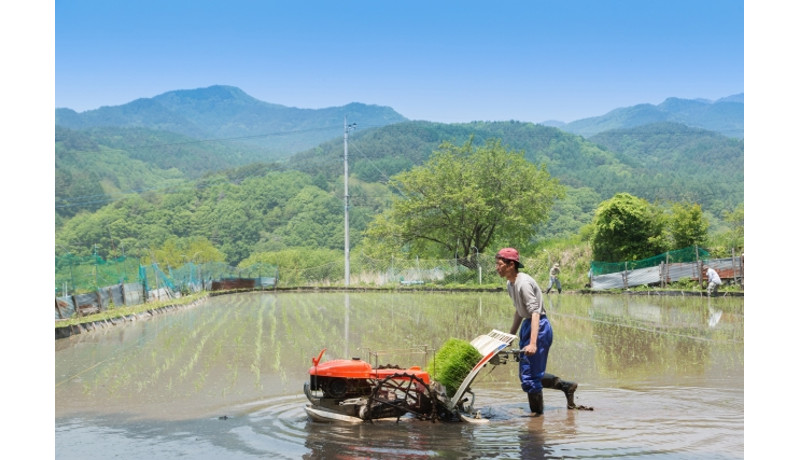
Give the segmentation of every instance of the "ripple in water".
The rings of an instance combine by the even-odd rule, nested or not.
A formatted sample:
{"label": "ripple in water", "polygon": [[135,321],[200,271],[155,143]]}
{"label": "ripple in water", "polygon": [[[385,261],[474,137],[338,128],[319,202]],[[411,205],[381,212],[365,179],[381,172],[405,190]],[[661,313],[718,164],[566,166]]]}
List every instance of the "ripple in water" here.
{"label": "ripple in water", "polygon": [[743,458],[743,413],[739,405],[743,395],[740,390],[676,387],[657,387],[644,390],[585,388],[579,390],[582,404],[594,406],[594,411],[567,410],[561,393],[545,390],[545,416],[531,418],[521,392],[483,390],[480,395],[484,404],[480,410],[489,423],[481,425],[422,421],[407,417],[370,423],[355,424],[314,422],[308,419],[303,408],[307,402],[302,395],[265,400],[252,404],[246,416],[247,422],[231,430],[245,451],[282,458],[478,458],[725,458]]}
{"label": "ripple in water", "polygon": [[406,416],[398,423],[393,420],[357,424],[323,423],[309,420],[304,410],[307,401],[304,395],[283,396],[260,400],[227,409],[224,417],[213,416],[189,420],[135,420],[114,416],[75,418],[57,421],[56,440],[58,458],[107,458],[110,451],[129,459],[176,458],[343,458],[356,459],[399,458],[587,458],[670,459],[674,458],[733,459],[743,458],[743,389],[658,386],[635,389],[579,387],[577,403],[595,407],[593,411],[567,410],[562,393],[545,390],[545,416],[531,418],[522,391],[506,388],[480,389],[476,403],[489,423],[478,425],[459,422],[454,423],[421,421]]}

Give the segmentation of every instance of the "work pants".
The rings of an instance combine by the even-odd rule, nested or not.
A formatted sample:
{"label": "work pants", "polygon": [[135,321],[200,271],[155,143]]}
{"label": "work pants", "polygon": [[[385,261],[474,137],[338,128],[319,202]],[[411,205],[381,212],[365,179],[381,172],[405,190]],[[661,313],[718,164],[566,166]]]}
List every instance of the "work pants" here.
{"label": "work pants", "polygon": [[[550,323],[546,316],[540,316],[538,335],[536,343],[537,349],[533,355],[520,354],[519,371],[519,377],[521,382],[522,390],[528,393],[538,393],[542,391],[542,384],[541,380],[545,373],[548,353],[553,340],[553,332]],[[521,349],[528,345],[530,341],[531,325],[531,318],[525,318],[522,323],[520,333],[520,341],[519,345]]]}

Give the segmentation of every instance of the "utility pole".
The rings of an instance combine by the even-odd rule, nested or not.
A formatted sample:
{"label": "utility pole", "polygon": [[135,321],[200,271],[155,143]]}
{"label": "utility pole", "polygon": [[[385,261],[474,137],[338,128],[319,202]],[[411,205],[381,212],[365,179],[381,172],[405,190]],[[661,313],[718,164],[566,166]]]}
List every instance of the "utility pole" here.
{"label": "utility pole", "polygon": [[344,229],[345,234],[344,237],[345,269],[345,287],[349,286],[350,282],[350,254],[349,231],[349,197],[348,178],[349,174],[348,169],[348,135],[349,131],[355,129],[357,123],[347,124],[346,115],[344,121],[344,214],[345,212]]}

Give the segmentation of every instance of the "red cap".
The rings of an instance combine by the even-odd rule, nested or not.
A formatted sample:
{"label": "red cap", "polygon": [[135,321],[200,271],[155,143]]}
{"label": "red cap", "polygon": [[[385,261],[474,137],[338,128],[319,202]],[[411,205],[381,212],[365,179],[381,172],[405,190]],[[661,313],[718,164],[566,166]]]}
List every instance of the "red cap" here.
{"label": "red cap", "polygon": [[495,258],[502,258],[507,260],[511,260],[517,262],[519,268],[524,268],[524,265],[520,261],[519,254],[517,250],[513,248],[504,248],[499,250]]}

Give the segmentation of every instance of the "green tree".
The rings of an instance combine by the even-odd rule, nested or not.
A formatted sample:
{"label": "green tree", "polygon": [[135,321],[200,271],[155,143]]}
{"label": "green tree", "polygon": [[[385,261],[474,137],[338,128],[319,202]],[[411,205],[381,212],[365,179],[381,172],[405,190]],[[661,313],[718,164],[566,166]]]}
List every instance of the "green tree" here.
{"label": "green tree", "polygon": [[389,207],[368,226],[367,234],[370,244],[365,245],[374,253],[397,253],[399,247],[407,248],[410,254],[451,257],[454,253],[463,256],[473,253],[475,249],[481,253],[495,241],[500,240],[505,244],[521,244],[529,241],[536,227],[545,222],[553,203],[564,196],[564,188],[543,167],[538,167],[525,160],[523,152],[506,150],[498,140],[490,140],[483,146],[474,146],[472,138],[460,147],[444,141],[426,163],[395,176],[389,183],[400,194]]}
{"label": "green tree", "polygon": [[224,262],[226,258],[225,254],[215,247],[207,238],[203,237],[180,238],[172,236],[165,240],[161,246],[150,251],[144,258],[145,263],[157,262],[165,267],[168,266],[174,268],[180,267],[187,263],[194,263],[199,264],[211,262]]}
{"label": "green tree", "polygon": [[645,200],[626,193],[619,193],[610,199],[601,203],[596,212],[593,225],[594,233],[591,240],[594,260],[612,262],[644,259],[665,252],[667,248],[666,240],[664,234],[664,220],[662,212]]}
{"label": "green tree", "polygon": [[672,213],[668,220],[668,225],[672,242],[672,249],[680,249],[695,245],[705,246],[709,224],[708,220],[703,215],[700,204],[682,203],[676,203],[672,205]]}
{"label": "green tree", "polygon": [[180,244],[179,238],[175,237],[170,237],[158,248],[154,248],[151,252],[151,257],[154,258],[154,261],[160,264],[165,271],[168,268],[176,268],[182,266],[184,262],[181,255],[184,251]]}
{"label": "green tree", "polygon": [[731,247],[738,251],[744,251],[744,204],[740,203],[733,212],[724,212],[724,219],[731,229],[725,236],[727,241],[730,241]]}
{"label": "green tree", "polygon": [[335,249],[342,248],[344,239],[342,223],[343,214],[341,201],[329,193],[325,192],[314,186],[310,186],[301,190],[298,194],[287,201],[284,207],[283,217],[286,221],[283,227],[274,234],[290,247],[323,248]]}
{"label": "green tree", "polygon": [[277,265],[281,284],[286,285],[295,285],[311,281],[317,281],[330,280],[337,281],[344,278],[342,251],[322,248],[291,248],[273,252],[257,252],[240,262],[239,267],[244,269],[259,264]]}
{"label": "green tree", "polygon": [[226,255],[217,248],[205,237],[200,236],[198,237],[192,237],[186,240],[185,249],[185,261],[199,264],[211,262],[224,262],[226,259]]}

